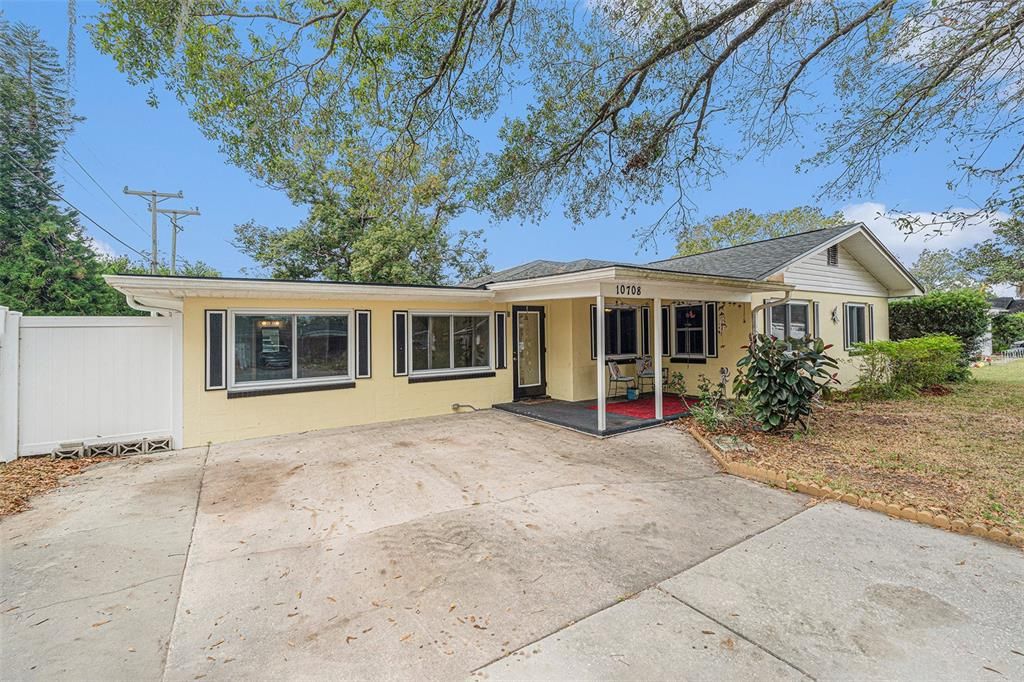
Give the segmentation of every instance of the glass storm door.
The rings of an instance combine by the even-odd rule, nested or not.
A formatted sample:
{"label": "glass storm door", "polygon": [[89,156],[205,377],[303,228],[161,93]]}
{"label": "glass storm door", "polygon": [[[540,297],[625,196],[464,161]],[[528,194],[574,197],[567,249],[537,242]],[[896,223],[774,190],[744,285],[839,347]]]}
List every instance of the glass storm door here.
{"label": "glass storm door", "polygon": [[536,306],[513,306],[514,323],[513,354],[514,399],[542,396],[546,394],[544,325],[544,308]]}

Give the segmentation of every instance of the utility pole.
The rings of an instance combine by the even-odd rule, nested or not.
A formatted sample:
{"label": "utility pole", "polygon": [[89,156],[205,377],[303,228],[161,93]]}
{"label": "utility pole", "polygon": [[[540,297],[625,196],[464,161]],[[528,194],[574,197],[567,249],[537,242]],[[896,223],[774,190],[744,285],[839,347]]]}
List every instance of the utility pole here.
{"label": "utility pole", "polygon": [[157,212],[168,215],[172,225],[171,242],[171,254],[170,267],[172,276],[176,274],[176,251],[177,233],[183,229],[178,224],[178,219],[189,216],[199,216],[200,214],[197,206],[195,209],[186,210],[178,209],[157,209]]}
{"label": "utility pole", "polygon": [[157,204],[161,201],[172,198],[183,199],[183,194],[180,190],[176,193],[170,193],[158,192],[154,190],[131,190],[126,185],[123,189],[124,194],[137,196],[148,198],[150,205],[149,209],[151,213],[152,246],[151,255],[151,274],[157,274],[158,266],[158,247],[157,224]]}

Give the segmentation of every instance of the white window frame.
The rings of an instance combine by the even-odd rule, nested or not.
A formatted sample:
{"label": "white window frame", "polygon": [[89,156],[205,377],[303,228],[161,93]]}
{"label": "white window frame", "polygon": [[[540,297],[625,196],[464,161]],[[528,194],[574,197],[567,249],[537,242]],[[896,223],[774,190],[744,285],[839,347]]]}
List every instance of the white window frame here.
{"label": "white window frame", "polygon": [[[286,387],[354,383],[355,339],[356,335],[354,309],[227,309],[227,338],[225,347],[227,358],[228,391],[267,390]],[[294,342],[298,334],[297,321],[293,319],[292,366],[293,378],[245,382],[237,383],[235,373],[236,364],[235,341],[235,319],[237,315],[288,316],[318,315],[323,316],[344,316],[348,317],[347,365],[346,374],[326,377],[300,378],[294,377],[298,370],[297,356],[298,344]]]}
{"label": "white window frame", "polygon": [[[675,358],[698,359],[705,359],[708,357],[707,352],[707,304],[713,301],[683,301],[672,304],[670,312],[670,324],[671,328],[670,339],[672,347],[672,352],[671,357]],[[676,323],[676,308],[700,307],[702,311],[701,315],[702,321],[701,325],[702,353],[688,353],[680,352],[678,348],[678,336],[677,332],[679,328]],[[695,327],[686,329],[697,329]]]}
{"label": "white window frame", "polygon": [[[482,372],[494,371],[495,343],[495,330],[493,311],[455,311],[445,310],[437,311],[409,310],[407,319],[406,342],[408,376],[412,377],[427,376],[443,376],[465,374],[474,374]],[[478,366],[466,368],[454,368],[454,333],[449,332],[449,362],[452,367],[439,369],[415,370],[413,364],[413,331],[412,326],[414,317],[434,317],[436,316],[446,316],[450,318],[457,316],[486,317],[488,321],[488,327],[489,341],[487,345],[488,361],[487,366]],[[450,320],[450,329],[455,325]]]}
{"label": "white window frame", "polygon": [[[870,331],[872,322],[869,319],[870,311],[870,307],[867,303],[857,302],[845,302],[843,305],[843,319],[844,351],[852,348],[855,343],[866,343],[871,341],[871,336]],[[850,337],[850,316],[849,312],[851,308],[861,308],[864,312],[864,326],[863,330],[864,336],[864,341],[852,341]]]}
{"label": "white window frame", "polygon": [[[783,304],[766,307],[765,333],[770,336],[772,335],[772,324],[771,322],[776,310],[785,309],[785,319],[783,323],[783,336],[779,338],[783,341],[798,340],[802,340],[809,337],[814,339],[817,334],[817,329],[812,329],[813,323],[813,301],[802,299],[792,299]],[[791,316],[789,312],[789,305],[801,305],[807,308],[807,321],[806,323],[807,331],[804,337],[790,337],[789,333],[791,325]]]}

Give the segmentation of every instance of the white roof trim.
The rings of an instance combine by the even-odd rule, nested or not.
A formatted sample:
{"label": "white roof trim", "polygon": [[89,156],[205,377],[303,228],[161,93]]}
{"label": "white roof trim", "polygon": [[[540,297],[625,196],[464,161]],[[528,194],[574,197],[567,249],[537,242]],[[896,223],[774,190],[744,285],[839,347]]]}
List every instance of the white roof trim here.
{"label": "white roof trim", "polygon": [[318,282],[172,277],[157,277],[141,275],[104,275],[105,281],[115,289],[144,303],[158,303],[162,306],[191,297],[218,298],[262,298],[275,299],[298,298],[321,299],[355,298],[384,299],[490,300],[494,298],[494,292],[482,289]]}

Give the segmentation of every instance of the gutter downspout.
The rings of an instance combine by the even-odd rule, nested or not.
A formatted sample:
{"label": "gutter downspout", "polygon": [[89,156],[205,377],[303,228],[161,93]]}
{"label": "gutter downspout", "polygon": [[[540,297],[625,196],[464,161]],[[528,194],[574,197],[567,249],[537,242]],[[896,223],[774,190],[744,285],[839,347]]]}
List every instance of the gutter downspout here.
{"label": "gutter downspout", "polygon": [[179,311],[166,307],[150,305],[146,305],[139,302],[134,294],[126,294],[126,304],[132,309],[142,312],[148,312],[155,315],[158,314],[170,317]]}
{"label": "gutter downspout", "polygon": [[[751,315],[751,334],[755,336],[756,332],[757,318],[759,313],[764,309],[786,304],[791,298],[792,294],[792,290],[787,290],[783,298],[765,303],[752,308]],[[764,333],[768,333],[767,328]]]}

